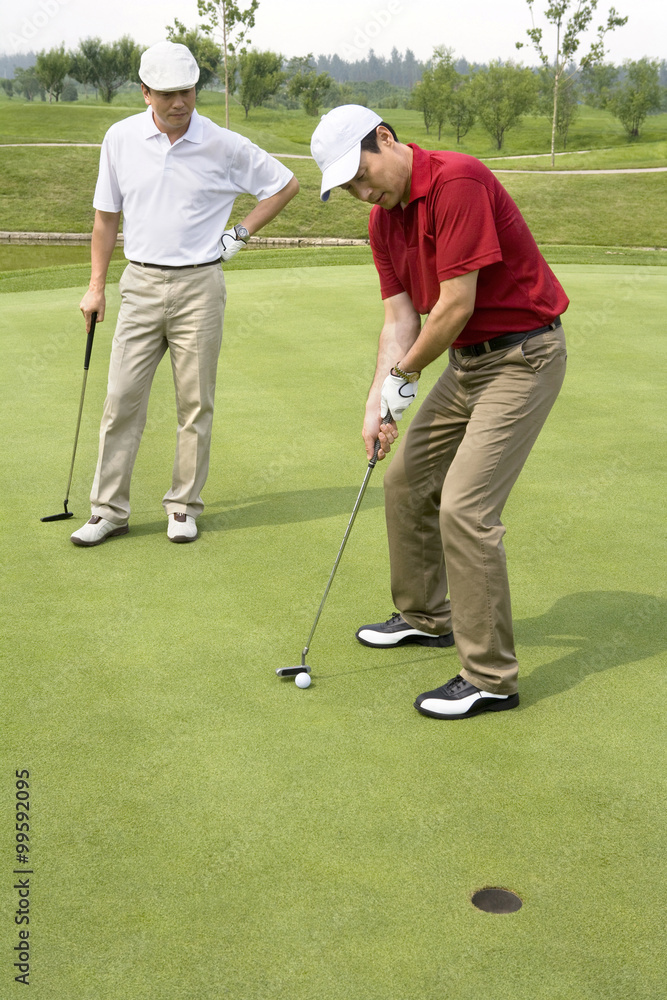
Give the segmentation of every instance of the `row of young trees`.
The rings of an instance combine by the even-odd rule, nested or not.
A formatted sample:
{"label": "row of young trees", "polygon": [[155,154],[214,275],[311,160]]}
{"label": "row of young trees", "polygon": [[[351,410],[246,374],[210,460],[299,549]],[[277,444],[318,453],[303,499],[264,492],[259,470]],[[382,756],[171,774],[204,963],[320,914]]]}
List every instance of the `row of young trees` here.
{"label": "row of young trees", "polygon": [[[34,66],[14,69],[14,80],[3,79],[0,83],[8,95],[21,94],[29,101],[48,95],[49,101],[59,101],[75,81],[84,87],[91,86],[99,93],[103,101],[110,103],[117,92],[129,80],[136,79],[142,50],[128,35],[112,43],[102,43],[100,38],[89,38],[81,42],[76,51],[66,51],[64,45],[37,54]],[[74,87],[74,98],[79,94]]]}
{"label": "row of young trees", "polygon": [[[177,19],[166,30],[169,39],[188,45],[201,69],[197,90],[218,79],[224,82],[227,125],[229,125],[229,96],[235,92],[246,113],[272,98],[301,105],[307,113],[316,117],[321,107],[351,102],[381,105],[379,87],[357,81],[360,72],[372,76],[383,71],[394,80],[415,84],[402,91],[383,80],[383,97],[389,89],[408,96],[404,103],[422,112],[427,131],[437,124],[439,139],[444,125],[453,127],[458,143],[478,120],[501,150],[505,135],[528,111],[547,115],[552,123],[552,161],[558,134],[565,149],[569,130],[582,98],[598,107],[608,108],[623,124],[630,136],[637,136],[646,115],[660,107],[664,91],[659,82],[659,63],[647,59],[626,63],[622,70],[604,64],[604,36],[627,22],[611,7],[585,54],[577,57],[582,34],[590,28],[599,0],[549,0],[543,16],[553,36],[548,45],[545,30],[535,24],[534,0],[527,0],[533,26],[526,33],[542,64],[537,71],[506,62],[481,66],[454,59],[453,50],[440,46],[426,66],[420,65],[409,49],[403,57],[394,47],[389,61],[370,52],[366,59],[349,64],[337,56],[314,58],[312,54],[286,61],[277,52],[248,50],[259,0],[252,0],[244,10],[235,0],[197,0],[202,25],[189,29]],[[34,67],[15,70],[15,81],[0,81],[10,97],[14,89],[32,100],[39,93],[57,101],[74,79],[85,88],[91,84],[108,103],[127,81],[137,82],[141,48],[127,35],[108,45],[95,37],[82,41],[77,50],[66,52],[64,46],[37,54]],[[398,106],[400,98],[396,95],[382,106]]]}
{"label": "row of young trees", "polygon": [[554,108],[555,73],[552,66],[546,65],[535,71],[510,63],[495,62],[464,75],[457,71],[451,50],[437,47],[430,63],[411,96],[410,106],[422,112],[427,132],[437,125],[439,138],[445,124],[453,128],[458,143],[477,121],[493,138],[499,151],[502,147],[506,132],[516,126],[525,114],[536,113],[547,117],[552,123],[552,159],[558,135],[565,150],[569,130],[578,115],[581,103],[608,110],[619,119],[631,138],[637,138],[647,115],[663,108],[667,90],[660,85],[660,64],[655,60],[644,59],[626,62],[622,68],[607,64],[590,64],[581,69],[570,63],[567,67],[567,76],[559,81],[556,103]]}

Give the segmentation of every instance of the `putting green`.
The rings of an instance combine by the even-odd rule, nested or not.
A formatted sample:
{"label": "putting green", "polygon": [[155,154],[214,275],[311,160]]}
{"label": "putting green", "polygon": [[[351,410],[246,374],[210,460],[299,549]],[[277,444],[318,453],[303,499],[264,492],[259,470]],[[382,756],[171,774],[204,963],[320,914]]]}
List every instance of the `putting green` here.
{"label": "putting green", "polygon": [[[665,269],[561,266],[556,269],[572,300],[565,325],[571,353],[565,387],[504,512],[521,677],[519,710],[453,723],[424,719],[411,708],[414,697],[458,672],[456,653],[419,647],[376,652],[354,642],[355,627],[387,617],[391,609],[379,465],[374,473],[311,647],[312,686],[305,692],[275,678],[275,668],[298,662],[366,468],[359,430],[382,312],[373,268],[363,265],[231,272],[211,464],[200,540],[195,545],[168,545],[160,499],[169,485],[175,432],[173,390],[167,361],[158,371],[133,482],[131,534],[94,549],[75,549],[68,534],[86,519],[117,289],[94,345],[70,504],[76,518],[45,525],[38,518],[62,509],[81,385],[84,346],[76,288],[3,294],[0,330],[4,360],[3,707],[0,732],[5,820],[3,996],[14,996],[12,948],[19,945],[13,869],[15,770],[30,771],[30,983],[38,1000],[219,1000],[506,1000],[656,1000],[665,979],[660,866],[665,850],[664,797],[664,549],[657,532],[664,506],[658,433],[666,412],[657,370],[664,337]],[[485,885],[510,888],[524,900],[519,912],[499,916],[475,910],[469,897]]]}

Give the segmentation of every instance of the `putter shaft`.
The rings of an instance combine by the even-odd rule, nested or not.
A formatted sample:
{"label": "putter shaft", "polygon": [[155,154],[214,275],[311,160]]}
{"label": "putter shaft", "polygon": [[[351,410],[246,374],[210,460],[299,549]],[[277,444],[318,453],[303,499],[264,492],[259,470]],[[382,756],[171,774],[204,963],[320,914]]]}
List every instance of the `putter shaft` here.
{"label": "putter shaft", "polygon": [[[354,522],[372,472],[377,462],[377,458],[380,447],[379,438],[375,443],[374,452],[370,461],[360,490],[349,520],[345,533],[336,558],[306,644],[302,651],[301,658],[302,665],[306,664],[306,657],[324,605]],[[391,420],[391,414],[385,420]]]}
{"label": "putter shaft", "polygon": [[71,518],[74,514],[68,510],[68,505],[78,441],[83,408],[89,367],[97,318],[97,312],[93,312],[91,316],[91,323],[87,338],[84,362],[84,370],[73,449],[64,503],[64,512],[57,515],[52,515],[40,519],[45,522]]}

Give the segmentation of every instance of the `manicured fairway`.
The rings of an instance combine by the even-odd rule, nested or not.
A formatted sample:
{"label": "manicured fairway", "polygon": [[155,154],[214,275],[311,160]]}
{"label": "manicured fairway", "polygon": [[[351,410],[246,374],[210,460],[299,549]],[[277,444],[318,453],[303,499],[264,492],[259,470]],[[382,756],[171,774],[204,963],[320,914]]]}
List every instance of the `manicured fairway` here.
{"label": "manicured fairway", "polygon": [[[169,362],[159,368],[133,483],[131,533],[95,549],[76,549],[67,537],[86,517],[118,290],[111,288],[108,320],[97,328],[71,499],[74,520],[43,525],[38,518],[62,509],[81,385],[84,344],[76,288],[0,295],[3,368],[3,711],[0,730],[4,811],[3,925],[0,997],[20,995],[12,971],[17,895],[13,880],[15,769],[31,771],[31,996],[40,1000],[559,1000],[655,1000],[664,989],[665,727],[664,544],[659,533],[666,491],[659,467],[666,410],[658,370],[664,339],[665,268],[557,266],[573,304],[566,317],[570,367],[562,395],[504,511],[521,675],[519,710],[455,723],[424,719],[411,707],[415,696],[457,673],[457,653],[416,647],[382,653],[356,644],[354,628],[390,615],[380,464],[373,476],[312,645],[313,685],[305,692],[275,678],[275,667],[297,664],[366,468],[359,430],[382,310],[371,265],[232,271],[202,538],[194,545],[169,545],[160,500],[169,485],[175,429]],[[480,913],[469,901],[476,888],[506,886],[521,895],[523,908],[510,916]],[[422,396],[437,374],[434,369],[419,385]]]}

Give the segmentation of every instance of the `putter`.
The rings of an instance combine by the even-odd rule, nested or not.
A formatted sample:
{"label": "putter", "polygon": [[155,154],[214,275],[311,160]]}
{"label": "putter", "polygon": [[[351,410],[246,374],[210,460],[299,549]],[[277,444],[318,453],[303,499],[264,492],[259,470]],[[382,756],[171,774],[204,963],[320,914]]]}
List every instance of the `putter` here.
{"label": "putter", "polygon": [[[377,462],[377,456],[380,449],[380,442],[378,438],[375,443],[373,455],[368,464],[367,470],[340,547],[309,636],[301,655],[301,664],[297,666],[277,668],[275,673],[281,677],[291,677],[303,672],[311,673],[311,668],[306,662],[306,657],[334,577],[367,486],[370,476]],[[388,423],[393,419],[390,411],[382,421]]]}
{"label": "putter", "polygon": [[40,520],[44,522],[49,522],[67,519],[72,517],[73,513],[68,510],[69,493],[71,485],[83,406],[89,365],[92,350],[94,333],[97,319],[97,313],[93,312],[91,316],[91,323],[90,330],[87,336],[84,364],[84,373],[73,450],[69,475],[64,503],[64,512],[58,514],[42,517]]}

